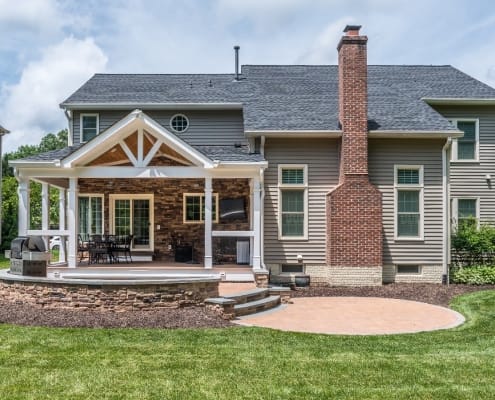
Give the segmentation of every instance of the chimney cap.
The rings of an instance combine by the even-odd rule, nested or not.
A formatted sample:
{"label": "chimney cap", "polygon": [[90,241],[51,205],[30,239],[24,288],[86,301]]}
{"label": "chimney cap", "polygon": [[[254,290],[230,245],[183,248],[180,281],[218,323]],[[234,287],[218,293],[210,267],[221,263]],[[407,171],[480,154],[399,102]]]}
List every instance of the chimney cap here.
{"label": "chimney cap", "polygon": [[235,45],[234,48],[235,50],[239,50],[240,48],[240,46],[239,45]]}
{"label": "chimney cap", "polygon": [[362,26],[360,25],[346,25],[346,26],[343,31],[344,32],[346,33],[350,31],[355,31],[359,32]]}

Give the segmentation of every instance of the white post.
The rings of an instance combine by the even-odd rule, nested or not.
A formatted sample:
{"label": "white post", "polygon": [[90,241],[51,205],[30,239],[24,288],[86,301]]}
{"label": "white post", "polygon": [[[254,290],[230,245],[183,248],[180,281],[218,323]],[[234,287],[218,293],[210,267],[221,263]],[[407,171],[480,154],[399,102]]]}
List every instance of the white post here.
{"label": "white post", "polygon": [[29,228],[30,212],[30,202],[29,183],[29,179],[21,178],[19,179],[18,194],[18,198],[19,202],[18,207],[18,236],[26,236]]}
{"label": "white post", "polygon": [[204,243],[204,268],[208,268],[208,269],[213,267],[212,246],[212,178],[208,177],[205,180],[205,205],[204,228],[204,232],[205,236]]}
{"label": "white post", "polygon": [[78,191],[77,178],[69,178],[68,202],[67,215],[68,228],[69,232],[68,243],[68,267],[73,268],[77,266],[78,242],[77,238],[78,232]]}
{"label": "white post", "polygon": [[260,252],[261,246],[261,191],[260,178],[256,176],[253,180],[253,229],[254,233],[253,244],[253,260],[252,262],[253,270],[257,270],[261,269],[261,256]]}
{"label": "white post", "polygon": [[[42,183],[41,198],[41,212],[42,210],[41,223],[42,224],[41,228],[44,233],[49,229],[49,211],[50,207],[49,190],[49,185],[46,183]],[[49,250],[49,236],[43,235],[42,237],[45,244],[45,248]]]}
{"label": "white post", "polygon": [[[253,183],[253,179],[250,179],[249,182],[250,191],[249,212],[250,229],[252,232],[254,228],[253,223],[253,212],[254,208],[253,206],[254,200]],[[249,240],[249,244],[250,254],[249,258],[251,267],[253,264],[253,258],[254,252],[253,254],[254,242],[254,237],[250,235]]]}
{"label": "white post", "polygon": [[[59,230],[65,230],[66,210],[66,193],[65,189],[61,188],[59,190]],[[62,235],[60,238],[59,262],[66,262],[66,237]]]}

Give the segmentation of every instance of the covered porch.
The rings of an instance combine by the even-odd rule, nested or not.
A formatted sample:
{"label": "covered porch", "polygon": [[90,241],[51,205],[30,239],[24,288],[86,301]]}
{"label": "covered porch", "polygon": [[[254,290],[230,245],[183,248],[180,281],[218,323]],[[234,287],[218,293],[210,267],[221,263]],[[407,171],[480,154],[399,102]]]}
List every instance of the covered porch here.
{"label": "covered porch", "polygon": [[[19,184],[19,236],[40,235],[47,241],[54,236],[61,236],[59,263],[72,268],[88,264],[81,260],[80,241],[92,235],[133,235],[131,253],[136,261],[152,260],[170,266],[200,265],[204,269],[211,269],[216,264],[232,265],[245,264],[255,270],[261,270],[261,187],[265,162],[235,146],[204,146],[200,149],[188,145],[137,109],[115,125],[85,144],[60,151],[51,159],[20,160],[13,162]],[[41,202],[42,218],[41,229],[31,229],[29,213],[30,207],[30,181],[41,182],[42,190]],[[58,189],[59,229],[50,226],[50,187]]]}

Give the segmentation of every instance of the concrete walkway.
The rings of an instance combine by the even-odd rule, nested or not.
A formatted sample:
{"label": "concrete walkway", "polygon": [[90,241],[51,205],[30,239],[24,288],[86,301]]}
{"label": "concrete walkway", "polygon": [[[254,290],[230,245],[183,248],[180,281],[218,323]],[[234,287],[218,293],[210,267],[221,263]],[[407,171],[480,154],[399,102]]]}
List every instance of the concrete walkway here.
{"label": "concrete walkway", "polygon": [[234,322],[243,325],[264,327],[288,331],[329,334],[368,335],[410,333],[452,328],[464,323],[464,317],[451,309],[419,302],[395,299],[360,297],[310,297],[306,298],[293,298],[293,304],[289,304],[267,312],[242,317]]}

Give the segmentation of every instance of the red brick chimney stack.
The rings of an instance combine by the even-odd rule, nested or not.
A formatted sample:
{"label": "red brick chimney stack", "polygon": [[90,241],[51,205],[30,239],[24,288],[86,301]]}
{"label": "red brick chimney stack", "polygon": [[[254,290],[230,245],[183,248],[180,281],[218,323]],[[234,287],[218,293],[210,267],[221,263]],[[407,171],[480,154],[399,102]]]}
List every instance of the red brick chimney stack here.
{"label": "red brick chimney stack", "polygon": [[330,283],[349,285],[379,285],[382,281],[382,209],[381,194],[375,186],[370,183],[368,176],[367,53],[367,37],[359,34],[360,25],[345,27],[346,35],[342,37],[337,48],[339,52],[339,120],[342,132],[339,185],[327,195],[327,262],[329,269]]}
{"label": "red brick chimney stack", "polygon": [[367,37],[359,35],[360,26],[354,25],[348,26],[343,30],[347,35],[342,37],[337,48],[339,53],[339,119],[343,133],[342,144],[342,153],[341,176],[347,174],[368,174],[367,145],[367,135],[368,131],[367,120]]}

